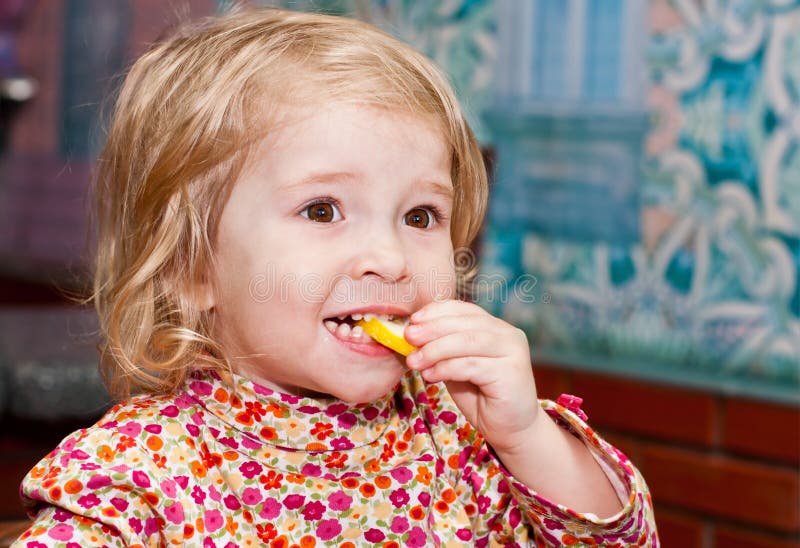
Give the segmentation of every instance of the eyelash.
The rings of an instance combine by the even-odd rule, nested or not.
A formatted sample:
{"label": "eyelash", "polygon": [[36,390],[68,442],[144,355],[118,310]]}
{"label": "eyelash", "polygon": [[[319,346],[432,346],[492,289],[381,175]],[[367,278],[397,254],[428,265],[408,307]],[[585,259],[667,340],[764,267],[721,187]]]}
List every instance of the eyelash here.
{"label": "eyelash", "polygon": [[[301,215],[313,206],[321,204],[330,204],[341,211],[341,204],[337,199],[328,196],[324,196],[315,199],[302,206],[300,210]],[[430,212],[433,220],[433,224],[436,225],[446,220],[447,218],[440,208],[432,204],[421,204],[410,209],[424,209]]]}

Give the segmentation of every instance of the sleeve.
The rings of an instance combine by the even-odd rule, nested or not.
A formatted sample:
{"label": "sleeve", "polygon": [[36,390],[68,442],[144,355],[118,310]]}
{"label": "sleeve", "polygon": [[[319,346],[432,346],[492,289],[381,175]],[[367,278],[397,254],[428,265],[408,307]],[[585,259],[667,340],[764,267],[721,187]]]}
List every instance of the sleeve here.
{"label": "sleeve", "polygon": [[[624,507],[613,517],[602,519],[591,513],[580,513],[543,497],[517,480],[505,469],[477,430],[469,424],[453,402],[443,385],[427,385],[425,399],[431,407],[427,415],[430,430],[458,496],[466,508],[471,520],[475,546],[505,545],[514,546],[563,546],[580,545],[629,546],[636,545],[659,546],[651,497],[643,477],[624,454],[603,440],[587,425],[582,411],[574,405],[570,407],[547,400],[541,400],[542,407],[561,426],[583,441],[606,474]],[[569,403],[580,402],[579,398],[567,397]]]}
{"label": "sleeve", "polygon": [[70,548],[77,548],[81,546],[94,546],[108,548],[121,548],[127,546],[117,532],[108,526],[88,518],[71,513],[53,506],[49,506],[42,509],[37,515],[35,520],[27,530],[12,544],[10,548],[41,548],[63,546]]}
{"label": "sleeve", "polygon": [[181,500],[174,501],[172,512],[164,516],[158,515],[159,499],[164,496],[165,480],[158,464],[150,454],[138,447],[136,438],[118,431],[97,426],[73,433],[29,472],[20,486],[23,506],[34,522],[14,545],[21,547],[47,547],[74,548],[78,546],[141,546],[160,545],[171,540],[184,540],[183,521],[169,518],[183,514]]}

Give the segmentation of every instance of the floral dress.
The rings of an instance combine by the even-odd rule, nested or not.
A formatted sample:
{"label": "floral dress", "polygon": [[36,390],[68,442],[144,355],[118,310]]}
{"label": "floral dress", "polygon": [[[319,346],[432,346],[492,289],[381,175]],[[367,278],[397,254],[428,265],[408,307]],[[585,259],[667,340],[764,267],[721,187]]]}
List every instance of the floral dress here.
{"label": "floral dress", "polygon": [[350,405],[337,400],[304,398],[278,393],[237,376],[225,379],[213,371],[196,371],[177,394],[139,397],[113,407],[96,425],[73,433],[26,475],[21,487],[24,506],[35,521],[13,546],[21,547],[138,546],[195,546],[229,548],[244,546],[302,547],[323,546],[561,546],[566,545],[659,546],[650,497],[642,477],[623,454],[603,441],[586,425],[574,400],[542,401],[542,407],[588,446],[610,479],[625,507],[608,520],[580,513],[547,500],[514,479],[453,403],[443,384],[427,384],[415,373],[407,373],[394,393],[375,403]]}

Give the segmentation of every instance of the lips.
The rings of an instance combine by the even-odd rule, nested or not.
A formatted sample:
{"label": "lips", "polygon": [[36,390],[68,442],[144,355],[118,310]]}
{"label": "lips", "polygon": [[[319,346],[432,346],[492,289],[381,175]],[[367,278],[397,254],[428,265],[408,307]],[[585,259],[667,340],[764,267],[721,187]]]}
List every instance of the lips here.
{"label": "lips", "polygon": [[388,314],[366,314],[354,313],[325,319],[323,323],[328,331],[338,340],[345,344],[351,349],[363,354],[375,356],[382,356],[392,354],[395,352],[376,342],[368,335],[364,331],[360,326],[354,324],[360,320],[370,320],[371,318],[392,319],[401,316],[395,316]]}

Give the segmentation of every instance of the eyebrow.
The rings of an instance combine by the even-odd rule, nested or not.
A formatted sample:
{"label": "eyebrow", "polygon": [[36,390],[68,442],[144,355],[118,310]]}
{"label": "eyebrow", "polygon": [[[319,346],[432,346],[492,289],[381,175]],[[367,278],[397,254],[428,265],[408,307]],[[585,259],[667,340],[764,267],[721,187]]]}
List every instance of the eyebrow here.
{"label": "eyebrow", "polygon": [[[294,190],[312,184],[329,184],[339,182],[355,181],[359,178],[354,173],[345,171],[337,171],[335,172],[322,172],[312,173],[298,181],[287,184],[282,187],[285,190]],[[447,184],[437,179],[422,179],[420,182],[426,189],[435,194],[450,200],[454,198],[454,190],[451,184]]]}

